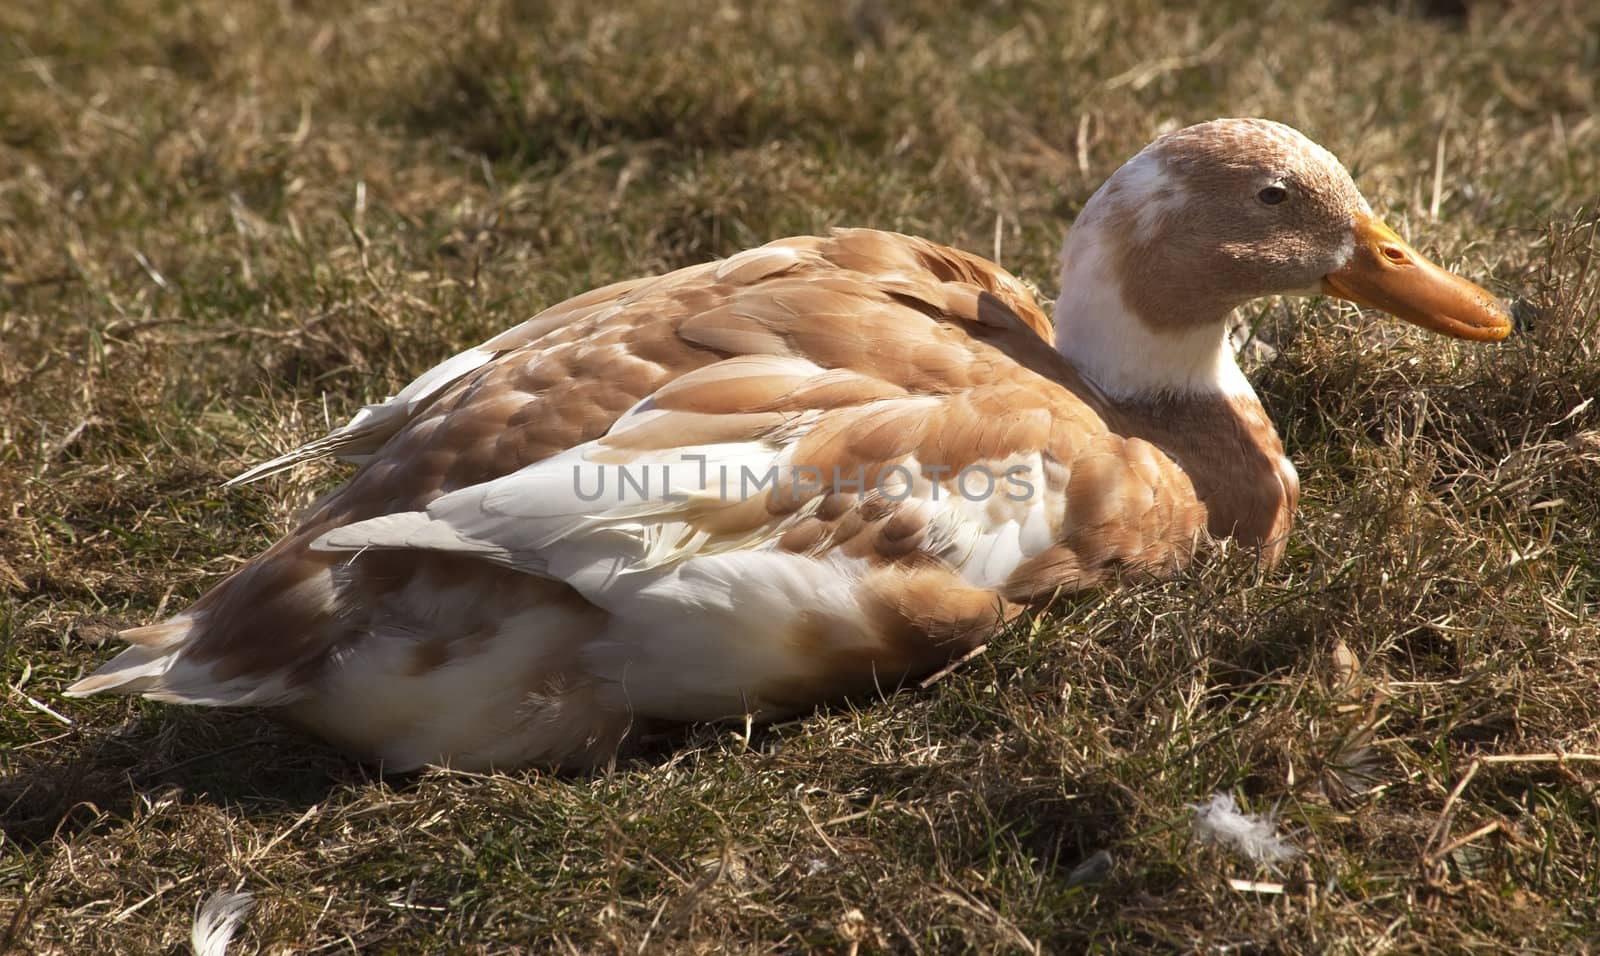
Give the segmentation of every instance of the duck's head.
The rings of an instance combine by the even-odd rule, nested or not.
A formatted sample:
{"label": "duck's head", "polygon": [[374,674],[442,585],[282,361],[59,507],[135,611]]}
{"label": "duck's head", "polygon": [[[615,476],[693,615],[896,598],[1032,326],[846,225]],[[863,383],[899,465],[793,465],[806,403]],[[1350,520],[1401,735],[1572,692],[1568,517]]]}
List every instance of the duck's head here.
{"label": "duck's head", "polygon": [[1293,128],[1262,119],[1221,119],[1163,135],[1117,171],[1087,203],[1063,249],[1062,293],[1056,313],[1058,347],[1101,387],[1117,396],[1248,389],[1224,341],[1227,314],[1248,300],[1270,294],[1327,294],[1381,310],[1427,329],[1458,338],[1485,341],[1504,339],[1512,329],[1508,309],[1485,289],[1430,262],[1376,217],[1337,158]]}

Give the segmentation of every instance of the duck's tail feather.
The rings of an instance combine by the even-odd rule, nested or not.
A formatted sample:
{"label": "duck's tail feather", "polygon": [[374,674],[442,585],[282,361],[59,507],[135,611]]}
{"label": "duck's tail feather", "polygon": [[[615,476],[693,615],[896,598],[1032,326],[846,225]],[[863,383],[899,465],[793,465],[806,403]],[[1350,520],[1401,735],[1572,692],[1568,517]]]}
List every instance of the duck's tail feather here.
{"label": "duck's tail feather", "polygon": [[83,697],[102,692],[141,694],[155,689],[187,641],[193,622],[181,616],[158,624],[122,630],[118,636],[131,645],[116,657],[66,689],[66,696]]}
{"label": "duck's tail feather", "polygon": [[218,681],[209,667],[185,659],[185,652],[194,642],[200,630],[197,619],[186,613],[161,623],[124,630],[118,636],[132,645],[90,674],[65,689],[65,696],[79,698],[101,693],[140,695],[162,702],[222,706],[283,704],[290,696],[281,678],[249,681]]}

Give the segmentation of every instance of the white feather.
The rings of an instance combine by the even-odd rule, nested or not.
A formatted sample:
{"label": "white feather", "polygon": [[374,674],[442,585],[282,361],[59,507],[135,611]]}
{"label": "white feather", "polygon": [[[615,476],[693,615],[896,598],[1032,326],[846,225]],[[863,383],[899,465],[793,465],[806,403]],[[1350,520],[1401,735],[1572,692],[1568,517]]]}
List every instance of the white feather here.
{"label": "white feather", "polygon": [[[699,551],[706,541],[680,519],[704,496],[721,496],[721,476],[730,476],[729,498],[740,498],[740,476],[746,471],[762,478],[782,466],[783,449],[764,442],[739,442],[666,449],[616,464],[593,460],[610,450],[593,441],[494,480],[454,491],[431,502],[425,511],[387,515],[331,530],[311,545],[320,550],[360,550],[364,548],[399,548],[463,552],[533,573],[566,577],[553,569],[570,565],[563,547],[604,543],[602,551],[640,569],[672,562]],[[604,476],[605,492],[589,498],[590,493],[597,476]],[[762,529],[762,538],[778,530]]]}
{"label": "white feather", "polygon": [[217,891],[209,896],[197,908],[191,933],[191,945],[194,956],[226,956],[234,935],[255,906],[253,895],[247,892]]}
{"label": "white feather", "polygon": [[1192,804],[1189,808],[1195,811],[1194,829],[1201,841],[1222,845],[1257,863],[1274,867],[1300,856],[1300,851],[1278,834],[1272,816],[1252,814],[1242,811],[1231,794],[1218,792],[1205,804]]}

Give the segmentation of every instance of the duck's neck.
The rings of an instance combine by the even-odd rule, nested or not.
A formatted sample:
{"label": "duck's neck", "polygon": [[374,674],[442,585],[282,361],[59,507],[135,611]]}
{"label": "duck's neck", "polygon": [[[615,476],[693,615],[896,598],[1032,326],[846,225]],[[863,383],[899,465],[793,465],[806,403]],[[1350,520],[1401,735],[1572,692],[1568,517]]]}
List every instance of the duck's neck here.
{"label": "duck's neck", "polygon": [[[1227,320],[1230,309],[1184,299],[1179,288],[1163,295],[1163,290],[1146,287],[1130,293],[1123,283],[1157,280],[1127,274],[1118,257],[1123,246],[1098,227],[1103,220],[1079,220],[1062,249],[1061,291],[1054,310],[1055,346],[1082,374],[1118,402],[1196,396],[1255,399],[1254,391],[1239,369],[1228,336]],[[1141,313],[1152,308],[1171,307],[1172,314],[1148,317]],[[1196,309],[1206,309],[1208,314],[1194,315]]]}

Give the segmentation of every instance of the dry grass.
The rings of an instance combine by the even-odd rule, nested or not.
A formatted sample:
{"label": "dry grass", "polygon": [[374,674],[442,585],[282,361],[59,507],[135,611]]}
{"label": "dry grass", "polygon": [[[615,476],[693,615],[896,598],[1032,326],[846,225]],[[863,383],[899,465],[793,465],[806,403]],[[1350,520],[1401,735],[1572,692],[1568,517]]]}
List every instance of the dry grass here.
{"label": "dry grass", "polygon": [[[9,688],[0,716],[0,947],[28,952],[173,951],[206,894],[244,885],[261,900],[239,939],[246,951],[767,950],[1354,952],[1542,952],[1600,946],[1600,764],[1526,756],[1600,752],[1600,261],[1600,15],[1593,3],[1472,4],[1469,18],[1431,15],[1426,4],[1224,3],[1196,12],[1147,0],[1072,4],[899,2],[728,4],[648,0],[605,14],[582,2],[69,2],[0,5],[0,669]],[[329,472],[223,493],[219,481],[542,305],[600,283],[839,223],[893,227],[991,254],[998,222],[1005,264],[1050,288],[1059,236],[1095,184],[1165,124],[1256,113],[1291,121],[1341,154],[1391,222],[1441,258],[1516,298],[1527,328],[1501,348],[1459,347],[1321,302],[1267,303],[1250,316],[1278,351],[1252,372],[1305,478],[1302,523],[1282,568],[1258,575],[1247,555],[1220,555],[1186,580],[1089,597],[1051,610],[934,685],[766,729],[692,727],[609,774],[374,777],[256,714],[200,712],[120,700],[63,701],[59,688],[109,653],[103,638],[182,604],[277,535]],[[1191,838],[1188,806],[1221,788],[1281,817],[1304,854],[1271,895],[1232,889],[1227,880],[1272,878]],[[1112,859],[1102,879],[1072,876],[1098,850]]]}

